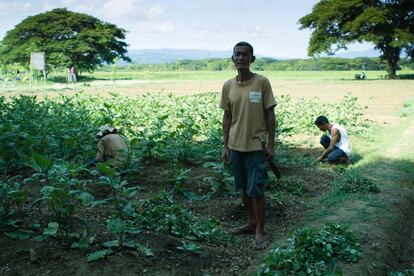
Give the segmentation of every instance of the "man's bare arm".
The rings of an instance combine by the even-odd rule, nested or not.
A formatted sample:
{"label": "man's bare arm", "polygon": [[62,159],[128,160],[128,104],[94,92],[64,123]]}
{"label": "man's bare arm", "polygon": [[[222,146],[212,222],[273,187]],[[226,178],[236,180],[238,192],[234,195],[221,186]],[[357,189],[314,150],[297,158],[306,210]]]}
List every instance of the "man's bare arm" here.
{"label": "man's bare arm", "polygon": [[228,163],[230,161],[229,158],[229,148],[228,150],[229,133],[230,129],[232,120],[232,116],[230,111],[226,111],[226,109],[224,112],[222,125],[223,129],[224,143],[224,148],[222,157],[224,163]]}
{"label": "man's bare arm", "polygon": [[334,149],[335,145],[340,139],[341,138],[340,133],[338,129],[332,129],[331,134],[332,137],[329,145],[327,148],[318,159],[320,161],[326,158],[333,149]]}

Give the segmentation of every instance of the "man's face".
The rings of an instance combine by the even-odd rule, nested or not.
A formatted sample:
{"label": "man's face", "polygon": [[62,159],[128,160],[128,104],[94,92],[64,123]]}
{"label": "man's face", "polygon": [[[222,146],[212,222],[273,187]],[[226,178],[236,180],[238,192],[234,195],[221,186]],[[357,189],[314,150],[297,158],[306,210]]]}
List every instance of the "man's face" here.
{"label": "man's face", "polygon": [[249,46],[245,46],[241,45],[243,46],[236,46],[233,52],[232,60],[235,65],[236,69],[248,69],[250,68],[250,64],[254,62],[254,56],[252,56],[249,50]]}
{"label": "man's face", "polygon": [[321,124],[323,125],[317,125],[318,128],[323,132],[327,131],[328,129],[326,124]]}

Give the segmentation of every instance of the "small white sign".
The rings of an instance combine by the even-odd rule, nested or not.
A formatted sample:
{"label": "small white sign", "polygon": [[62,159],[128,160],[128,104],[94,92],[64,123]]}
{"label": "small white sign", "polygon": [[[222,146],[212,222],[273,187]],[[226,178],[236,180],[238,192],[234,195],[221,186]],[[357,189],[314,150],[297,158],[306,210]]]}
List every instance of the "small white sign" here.
{"label": "small white sign", "polygon": [[251,103],[260,103],[261,99],[261,92],[255,91],[250,91],[249,94],[249,98]]}
{"label": "small white sign", "polygon": [[45,57],[44,52],[33,52],[31,53],[30,62],[30,68],[32,69],[45,70]]}

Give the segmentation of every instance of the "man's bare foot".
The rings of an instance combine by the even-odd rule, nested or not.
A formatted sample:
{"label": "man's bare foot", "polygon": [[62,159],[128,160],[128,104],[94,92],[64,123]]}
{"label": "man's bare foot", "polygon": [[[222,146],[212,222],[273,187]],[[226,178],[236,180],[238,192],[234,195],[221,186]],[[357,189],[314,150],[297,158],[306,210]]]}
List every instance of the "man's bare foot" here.
{"label": "man's bare foot", "polygon": [[238,227],[232,229],[231,232],[232,234],[236,235],[251,234],[255,234],[256,232],[256,225],[247,223],[248,224]]}
{"label": "man's bare foot", "polygon": [[266,248],[268,245],[268,243],[263,234],[257,233],[256,232],[255,241],[256,249],[262,250]]}

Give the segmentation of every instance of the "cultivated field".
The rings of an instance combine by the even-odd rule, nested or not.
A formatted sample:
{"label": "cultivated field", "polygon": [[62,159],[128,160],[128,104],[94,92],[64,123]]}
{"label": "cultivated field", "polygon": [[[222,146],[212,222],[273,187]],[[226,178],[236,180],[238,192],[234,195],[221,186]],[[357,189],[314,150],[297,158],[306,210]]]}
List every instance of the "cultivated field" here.
{"label": "cultivated field", "polygon": [[[167,275],[231,275],[281,272],[296,274],[301,272],[316,275],[341,269],[345,275],[385,275],[414,268],[414,139],[414,80],[386,80],[381,78],[382,72],[367,72],[368,80],[353,81],[354,72],[261,72],[270,79],[277,98],[278,142],[275,158],[283,176],[279,181],[269,171],[270,183],[267,193],[267,211],[266,234],[271,244],[266,251],[256,251],[252,236],[231,236],[228,230],[243,223],[245,219],[239,197],[231,188],[232,181],[228,170],[220,161],[221,142],[221,112],[218,108],[219,92],[224,81],[233,76],[235,72],[118,72],[114,74],[99,72],[74,86],[63,83],[32,84],[4,83],[0,85],[1,105],[1,196],[0,275],[70,275],[131,275],[144,274]],[[121,128],[131,142],[132,153],[122,177],[105,165],[96,169],[86,168],[85,164],[95,153],[94,136],[97,126],[109,122]],[[322,113],[346,126],[350,134],[353,148],[352,164],[347,167],[317,164],[313,161],[321,152],[318,140],[321,133],[312,125],[313,119]]]}

